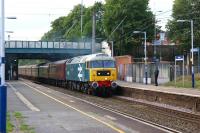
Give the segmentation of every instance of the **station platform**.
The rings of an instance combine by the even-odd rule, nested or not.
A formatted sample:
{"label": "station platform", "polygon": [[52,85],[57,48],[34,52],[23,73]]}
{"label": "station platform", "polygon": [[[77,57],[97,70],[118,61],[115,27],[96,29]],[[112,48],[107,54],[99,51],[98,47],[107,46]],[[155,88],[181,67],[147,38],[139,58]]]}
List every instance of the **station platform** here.
{"label": "station platform", "polygon": [[122,90],[122,96],[117,96],[118,98],[125,99],[131,101],[139,101],[142,103],[146,103],[157,106],[160,106],[177,110],[191,113],[200,114],[200,89],[194,88],[178,88],[174,87],[156,86],[152,85],[154,84],[149,85],[129,82],[121,81],[117,81],[117,83],[120,87]]}
{"label": "station platform", "polygon": [[200,89],[194,88],[183,88],[173,87],[171,86],[167,87],[160,85],[161,86],[156,86],[152,84],[147,84],[149,85],[137,83],[131,82],[122,81],[118,80],[117,83],[119,86],[129,88],[135,88],[143,90],[148,90],[157,92],[161,92],[171,94],[182,95],[194,97],[199,97],[200,99]]}

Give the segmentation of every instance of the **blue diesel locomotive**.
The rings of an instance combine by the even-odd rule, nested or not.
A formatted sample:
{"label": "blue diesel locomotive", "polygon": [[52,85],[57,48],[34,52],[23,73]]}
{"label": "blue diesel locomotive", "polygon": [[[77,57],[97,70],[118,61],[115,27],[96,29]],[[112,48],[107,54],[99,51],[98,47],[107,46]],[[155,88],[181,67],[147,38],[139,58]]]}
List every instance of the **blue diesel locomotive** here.
{"label": "blue diesel locomotive", "polygon": [[82,91],[89,94],[106,96],[110,96],[112,93],[117,87],[116,81],[117,77],[117,73],[116,66],[114,58],[109,56],[109,55],[101,53],[97,53],[99,54],[94,54],[82,56],[80,56],[69,59],[53,62],[48,63],[29,66],[19,66],[19,76],[29,78],[58,86],[69,88],[72,90],[75,90]]}

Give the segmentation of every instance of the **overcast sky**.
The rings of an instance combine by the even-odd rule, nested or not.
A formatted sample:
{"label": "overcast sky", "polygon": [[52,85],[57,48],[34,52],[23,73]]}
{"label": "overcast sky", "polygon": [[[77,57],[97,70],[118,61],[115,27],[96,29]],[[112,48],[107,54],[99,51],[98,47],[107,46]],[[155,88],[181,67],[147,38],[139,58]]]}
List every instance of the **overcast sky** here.
{"label": "overcast sky", "polygon": [[[10,34],[10,39],[13,40],[39,40],[44,33],[50,30],[50,23],[57,18],[61,16],[65,16],[72,10],[74,6],[82,2],[80,1],[82,0],[55,0],[57,1],[49,0],[5,0],[5,17],[14,16],[18,18],[16,20],[12,20],[6,19],[5,22],[5,31],[12,31],[15,33],[6,33],[5,34],[6,41],[7,39],[8,34]],[[173,2],[173,0],[150,0],[150,1],[149,5],[152,11],[158,15],[157,18],[161,20],[162,21],[158,24],[163,26],[162,28],[164,29],[164,26],[169,18],[170,18]],[[83,0],[84,5],[89,6],[93,5],[95,1],[104,1],[102,0]],[[162,10],[162,13],[158,12]],[[166,12],[168,13],[163,13]]]}

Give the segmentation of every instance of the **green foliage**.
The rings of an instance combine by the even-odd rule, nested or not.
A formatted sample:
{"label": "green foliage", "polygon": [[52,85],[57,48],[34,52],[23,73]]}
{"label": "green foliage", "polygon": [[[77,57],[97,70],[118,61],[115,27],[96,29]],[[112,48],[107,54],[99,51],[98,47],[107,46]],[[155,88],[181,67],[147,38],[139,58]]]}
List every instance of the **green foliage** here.
{"label": "green foliage", "polygon": [[177,22],[177,20],[193,20],[194,22],[194,47],[196,47],[200,46],[199,44],[200,38],[200,32],[199,28],[200,28],[199,10],[200,4],[198,1],[194,0],[176,0],[174,1],[173,10],[173,15],[172,13],[173,20],[169,21],[167,25],[168,32],[169,38],[178,44],[180,44],[182,48],[183,49],[189,51],[189,50],[191,47],[191,23],[187,22],[181,23],[183,22]]}
{"label": "green foliage", "polygon": [[20,130],[26,133],[35,133],[34,130],[34,128],[32,128],[28,125],[27,124],[23,124],[20,126]]}
{"label": "green foliage", "polygon": [[11,122],[10,118],[10,114],[11,113],[7,112],[7,118],[6,116],[7,122],[6,127],[7,133],[9,133],[13,131],[14,126]]}
{"label": "green foliage", "polygon": [[14,116],[18,119],[22,119],[23,117],[21,113],[19,112],[14,112]]}
{"label": "green foliage", "polygon": [[17,121],[19,122],[20,130],[21,131],[25,133],[35,133],[34,128],[30,127],[30,126],[24,123],[24,119],[25,117],[19,112],[14,112],[14,115]]}
{"label": "green foliage", "polygon": [[[74,9],[65,17],[61,17],[52,22],[52,26],[51,24],[52,29],[46,33],[44,35],[41,39],[41,40],[48,41],[64,41],[62,40],[76,41],[81,39],[81,5],[78,5],[74,7]],[[102,22],[103,10],[104,8],[102,3],[97,2],[94,6],[90,7],[87,8],[83,7],[83,31],[82,36],[86,39],[91,38],[92,32],[92,20],[93,12],[97,13],[96,14],[96,37],[99,38],[105,38],[104,30]]]}
{"label": "green foliage", "polygon": [[[118,55],[127,53],[133,51],[130,49],[134,47],[131,46],[135,44],[137,45],[141,45],[141,41],[143,41],[144,36],[143,34],[135,35],[131,33],[134,33],[132,32],[137,30],[142,31],[146,31],[147,33],[147,39],[151,42],[153,34],[154,25],[154,21],[152,12],[149,10],[148,5],[148,0],[106,0],[105,8],[104,23],[106,34],[109,38],[115,41],[115,50]],[[113,31],[120,23],[123,19],[125,19],[124,21],[118,29],[111,35],[110,35]]]}
{"label": "green foliage", "polygon": [[[149,0],[106,0],[106,4],[104,4],[97,2],[92,6],[87,8],[83,6],[83,30],[82,37],[85,39],[91,40],[92,32],[92,17],[95,12],[96,20],[96,41],[109,40],[114,40],[115,47],[115,53],[120,54],[131,53],[133,48],[133,44],[140,45],[144,39],[144,34],[134,35],[131,33],[135,30],[146,31],[147,33],[147,39],[151,42],[153,37],[154,29],[154,17],[152,13],[148,7]],[[81,5],[77,5],[67,16],[61,17],[54,21],[51,26],[53,28],[45,34],[41,39],[47,41],[51,41],[55,40],[58,41],[60,40],[77,41],[81,39]],[[120,23],[124,18],[124,21],[117,29],[111,36],[111,34],[113,31]]]}
{"label": "green foliage", "polygon": [[[165,84],[163,85],[168,87],[171,86],[181,88],[192,88],[192,82],[191,75],[187,76],[185,76],[184,85],[183,82],[182,76],[177,78],[176,84],[175,86],[175,81],[172,81]],[[200,89],[200,75],[198,74],[196,74],[195,77],[195,88]]]}

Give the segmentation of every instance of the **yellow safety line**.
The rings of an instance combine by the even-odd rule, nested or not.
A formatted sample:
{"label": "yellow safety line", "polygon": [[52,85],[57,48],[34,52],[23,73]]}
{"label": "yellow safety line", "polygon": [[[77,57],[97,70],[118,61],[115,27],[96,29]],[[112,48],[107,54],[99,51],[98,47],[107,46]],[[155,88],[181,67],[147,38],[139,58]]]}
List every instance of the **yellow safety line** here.
{"label": "yellow safety line", "polygon": [[75,110],[80,113],[93,119],[94,119],[99,122],[105,125],[118,132],[119,133],[125,133],[125,132],[111,125],[110,124],[103,121],[95,117],[84,112],[80,110],[65,103],[47,94],[39,90],[34,88],[31,86],[27,84],[22,82],[22,83],[38,92],[56,101],[57,102],[62,104],[68,107],[73,109],[74,110]]}

